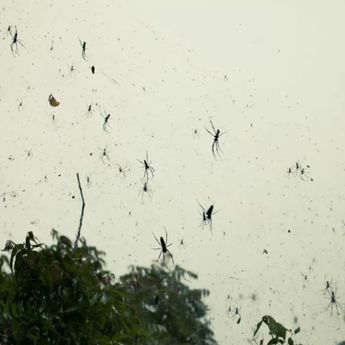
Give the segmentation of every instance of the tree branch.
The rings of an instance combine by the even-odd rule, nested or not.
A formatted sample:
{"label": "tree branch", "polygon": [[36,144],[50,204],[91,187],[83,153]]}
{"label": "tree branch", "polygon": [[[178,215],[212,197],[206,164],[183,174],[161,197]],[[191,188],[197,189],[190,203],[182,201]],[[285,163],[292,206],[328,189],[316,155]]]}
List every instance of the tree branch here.
{"label": "tree branch", "polygon": [[79,221],[79,225],[77,234],[76,239],[74,244],[74,248],[78,247],[77,246],[77,244],[80,238],[80,236],[83,220],[84,215],[85,203],[83,192],[80,181],[79,174],[78,172],[76,175],[77,177],[78,185],[82,201],[82,206],[81,213]]}

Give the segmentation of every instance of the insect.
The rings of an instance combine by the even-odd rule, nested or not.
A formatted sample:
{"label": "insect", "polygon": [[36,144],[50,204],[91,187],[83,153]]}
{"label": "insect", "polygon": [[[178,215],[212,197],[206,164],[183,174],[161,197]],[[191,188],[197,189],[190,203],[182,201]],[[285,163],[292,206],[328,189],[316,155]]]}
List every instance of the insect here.
{"label": "insect", "polygon": [[7,30],[10,35],[11,35],[12,39],[12,41],[10,45],[11,50],[12,54],[18,54],[19,52],[18,48],[18,44],[19,44],[24,47],[23,43],[18,39],[18,34],[17,27],[15,27],[15,31],[16,32],[12,33],[12,29],[10,25]]}
{"label": "insect", "polygon": [[143,160],[145,161],[138,160],[142,165],[144,169],[144,179],[145,177],[147,182],[149,178],[149,174],[150,172],[152,179],[154,176],[155,169],[151,166],[151,161],[149,159],[147,151],[146,153],[146,159]]}
{"label": "insect", "polygon": [[53,107],[56,107],[61,103],[57,101],[52,95],[51,93],[48,98],[48,100],[49,104]]}
{"label": "insect", "polygon": [[92,74],[96,73],[95,72],[95,66],[93,65],[92,64],[91,69]]}
{"label": "insect", "polygon": [[86,42],[84,41],[82,41],[79,39],[80,44],[82,48],[82,58],[86,61],[87,61],[86,48]]}
{"label": "insect", "polygon": [[173,244],[171,242],[169,245],[168,240],[168,235],[166,229],[165,230],[165,241],[161,236],[159,241],[153,232],[153,234],[156,241],[159,245],[161,247],[157,248],[152,248],[155,250],[160,250],[159,256],[158,257],[156,261],[158,262],[161,256],[163,257],[162,262],[164,266],[167,258],[172,260],[173,265],[174,263],[173,256],[169,250],[168,247],[169,247]]}
{"label": "insect", "polygon": [[211,120],[210,119],[211,128],[212,126],[213,133],[208,129],[205,126],[206,131],[212,136],[213,136],[212,150],[212,152],[215,159],[217,153],[219,157],[220,156],[220,152],[222,152],[222,151],[219,144],[219,139],[224,133],[225,132],[221,133],[219,129],[215,129],[215,128]]}
{"label": "insect", "polygon": [[343,306],[338,302],[336,295],[336,289],[334,290],[330,288],[327,290],[329,295],[330,301],[326,307],[325,310],[326,312],[330,307],[331,309],[331,315],[333,315],[333,307],[335,306],[337,313],[337,315],[340,315],[339,311],[339,307],[342,310],[344,310]]}
{"label": "insect", "polygon": [[212,230],[212,215],[216,213],[215,211],[214,213],[214,206],[213,204],[209,206],[210,207],[206,210],[199,202],[199,206],[201,207],[202,211],[202,220],[200,226],[205,227],[203,226],[209,225],[211,232]]}

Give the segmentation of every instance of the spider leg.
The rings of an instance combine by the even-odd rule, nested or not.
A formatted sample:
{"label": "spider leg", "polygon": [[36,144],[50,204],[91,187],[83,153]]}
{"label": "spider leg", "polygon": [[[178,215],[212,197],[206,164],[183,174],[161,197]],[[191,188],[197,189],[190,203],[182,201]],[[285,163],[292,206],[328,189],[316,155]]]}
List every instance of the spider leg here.
{"label": "spider leg", "polygon": [[210,119],[210,123],[215,134],[217,132],[211,120]]}
{"label": "spider leg", "polygon": [[210,131],[210,130],[205,127],[204,127],[207,132],[212,136],[214,137],[216,135]]}
{"label": "spider leg", "polygon": [[167,251],[167,252],[171,259],[173,263],[174,264],[175,264],[174,261],[172,253],[168,250]]}
{"label": "spider leg", "polygon": [[160,247],[161,245],[161,244],[159,240],[157,238],[153,232],[152,233],[156,241],[159,245]]}
{"label": "spider leg", "polygon": [[[10,46],[11,47],[11,51],[13,55],[16,53],[18,53],[18,47],[16,43],[17,42],[12,42]],[[15,49],[13,48],[14,46],[15,44]]]}
{"label": "spider leg", "polygon": [[212,148],[212,152],[215,159],[216,157],[215,153],[216,141],[213,141]]}
{"label": "spider leg", "polygon": [[[205,208],[198,202],[199,206],[201,207],[204,212],[206,212]],[[344,225],[345,225],[345,224],[344,223]]]}
{"label": "spider leg", "polygon": [[[161,256],[163,252],[161,251],[159,254],[159,255],[156,261],[158,262],[160,258],[160,256]],[[163,255],[163,263],[164,261],[164,253]]]}
{"label": "spider leg", "polygon": [[212,233],[213,228],[212,227],[212,219],[210,219],[208,220],[211,233]]}
{"label": "spider leg", "polygon": [[154,168],[150,166],[149,169],[149,170],[151,173],[152,177],[154,177],[154,173],[155,169]]}
{"label": "spider leg", "polygon": [[164,226],[165,234],[165,242],[167,246],[168,243],[168,236],[166,228]]}
{"label": "spider leg", "polygon": [[17,39],[17,41],[15,41],[21,45],[21,46],[25,48],[25,47],[21,41]]}
{"label": "spider leg", "polygon": [[214,145],[215,143],[216,154],[217,152],[218,156],[220,156],[220,152],[222,152],[221,147],[220,149],[219,141],[217,140],[215,140]]}
{"label": "spider leg", "polygon": [[222,152],[218,139],[216,142],[216,146],[219,151]]}

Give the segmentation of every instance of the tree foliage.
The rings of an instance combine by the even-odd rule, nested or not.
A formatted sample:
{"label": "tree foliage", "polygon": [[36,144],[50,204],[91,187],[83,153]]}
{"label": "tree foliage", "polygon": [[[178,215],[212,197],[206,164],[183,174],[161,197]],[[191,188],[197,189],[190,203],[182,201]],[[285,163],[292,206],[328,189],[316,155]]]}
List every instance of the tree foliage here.
{"label": "tree foliage", "polygon": [[195,345],[199,344],[216,345],[209,322],[206,318],[207,308],[202,301],[202,298],[209,295],[209,291],[204,289],[190,289],[187,285],[183,283],[183,280],[196,279],[197,275],[182,268],[177,266],[171,271],[166,270],[163,266],[153,265],[149,268],[141,267],[132,267],[130,273],[120,278],[123,283],[130,288],[129,301],[135,308],[131,311],[141,319],[146,330],[153,334],[155,341],[150,344],[171,345],[175,344],[184,345]]}
{"label": "tree foliage", "polygon": [[216,344],[212,337],[212,333],[205,318],[207,309],[201,299],[209,293],[205,290],[191,290],[180,281],[185,277],[197,278],[194,274],[177,267],[171,272],[155,265],[150,268],[135,267],[116,284],[113,279],[114,275],[104,269],[103,253],[92,246],[88,246],[85,239],[79,239],[79,246],[74,246],[70,239],[53,230],[52,235],[55,243],[48,247],[39,242],[30,231],[27,236],[25,242],[17,244],[8,240],[4,249],[10,252],[9,258],[4,255],[0,257],[0,345],[25,345],[81,345],[174,344],[178,345],[189,344]]}

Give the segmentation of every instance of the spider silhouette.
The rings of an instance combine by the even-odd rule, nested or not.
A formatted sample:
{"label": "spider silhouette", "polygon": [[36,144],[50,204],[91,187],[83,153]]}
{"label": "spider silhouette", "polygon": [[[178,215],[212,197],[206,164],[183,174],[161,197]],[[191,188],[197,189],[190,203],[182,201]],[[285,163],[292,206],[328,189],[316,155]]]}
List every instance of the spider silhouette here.
{"label": "spider silhouette", "polygon": [[152,179],[154,176],[155,169],[151,166],[151,161],[149,159],[147,151],[146,153],[146,159],[142,160],[144,161],[138,160],[142,165],[142,166],[144,169],[144,179],[145,177],[147,182],[149,179],[149,174],[150,172]]}
{"label": "spider silhouette", "polygon": [[87,61],[86,48],[86,43],[85,41],[81,41],[79,38],[79,42],[81,46],[82,50],[82,58],[86,61]]}
{"label": "spider silhouette", "polygon": [[216,213],[215,211],[214,213],[214,206],[213,204],[209,206],[210,207],[206,210],[199,202],[199,206],[201,207],[202,211],[202,220],[200,225],[203,228],[208,225],[209,225],[210,230],[212,231],[212,227],[213,223],[212,219],[212,215]]}
{"label": "spider silhouette", "polygon": [[331,309],[331,317],[333,314],[333,307],[337,308],[336,309],[337,315],[340,315],[339,309],[344,310],[343,306],[338,302],[336,295],[336,289],[334,289],[334,290],[329,287],[327,290],[327,291],[329,295],[330,301],[326,307],[324,311],[327,311],[330,307]]}
{"label": "spider silhouette", "polygon": [[141,199],[141,201],[143,204],[144,196],[147,195],[151,198],[153,193],[152,189],[148,186],[148,181],[144,181],[144,183],[142,187],[140,189]]}
{"label": "spider silhouette", "polygon": [[105,111],[102,115],[103,119],[104,117],[103,127],[103,131],[108,132],[108,127],[110,127],[109,120],[111,115],[109,112],[108,115]]}
{"label": "spider silhouette", "polygon": [[15,29],[14,33],[12,33],[12,29],[10,25],[7,30],[10,35],[11,35],[12,39],[12,41],[10,45],[11,51],[13,55],[15,54],[19,54],[18,45],[19,44],[23,47],[25,48],[22,42],[18,38],[18,33],[17,28],[15,25]]}
{"label": "spider silhouette", "polygon": [[232,320],[236,320],[236,322],[238,325],[241,321],[240,307],[232,308],[231,305],[230,305],[227,310],[228,316],[229,318],[230,316]]}
{"label": "spider silhouette", "polygon": [[167,258],[172,260],[173,265],[174,263],[174,261],[172,253],[169,251],[168,246],[169,248],[172,244],[173,243],[168,243],[168,235],[166,230],[164,227],[165,231],[165,241],[162,236],[161,236],[159,241],[153,232],[153,234],[156,241],[159,245],[161,247],[157,248],[152,248],[155,250],[160,250],[159,256],[158,257],[156,261],[157,261],[157,263],[162,255],[162,264],[165,265],[166,261]]}
{"label": "spider silhouette", "polygon": [[212,151],[214,158],[216,158],[216,153],[219,157],[220,156],[220,152],[222,152],[221,147],[220,149],[219,138],[226,132],[221,133],[219,129],[215,129],[215,128],[211,120],[210,119],[210,123],[212,128],[212,132],[208,129],[205,126],[205,129],[212,137],[213,135]]}

